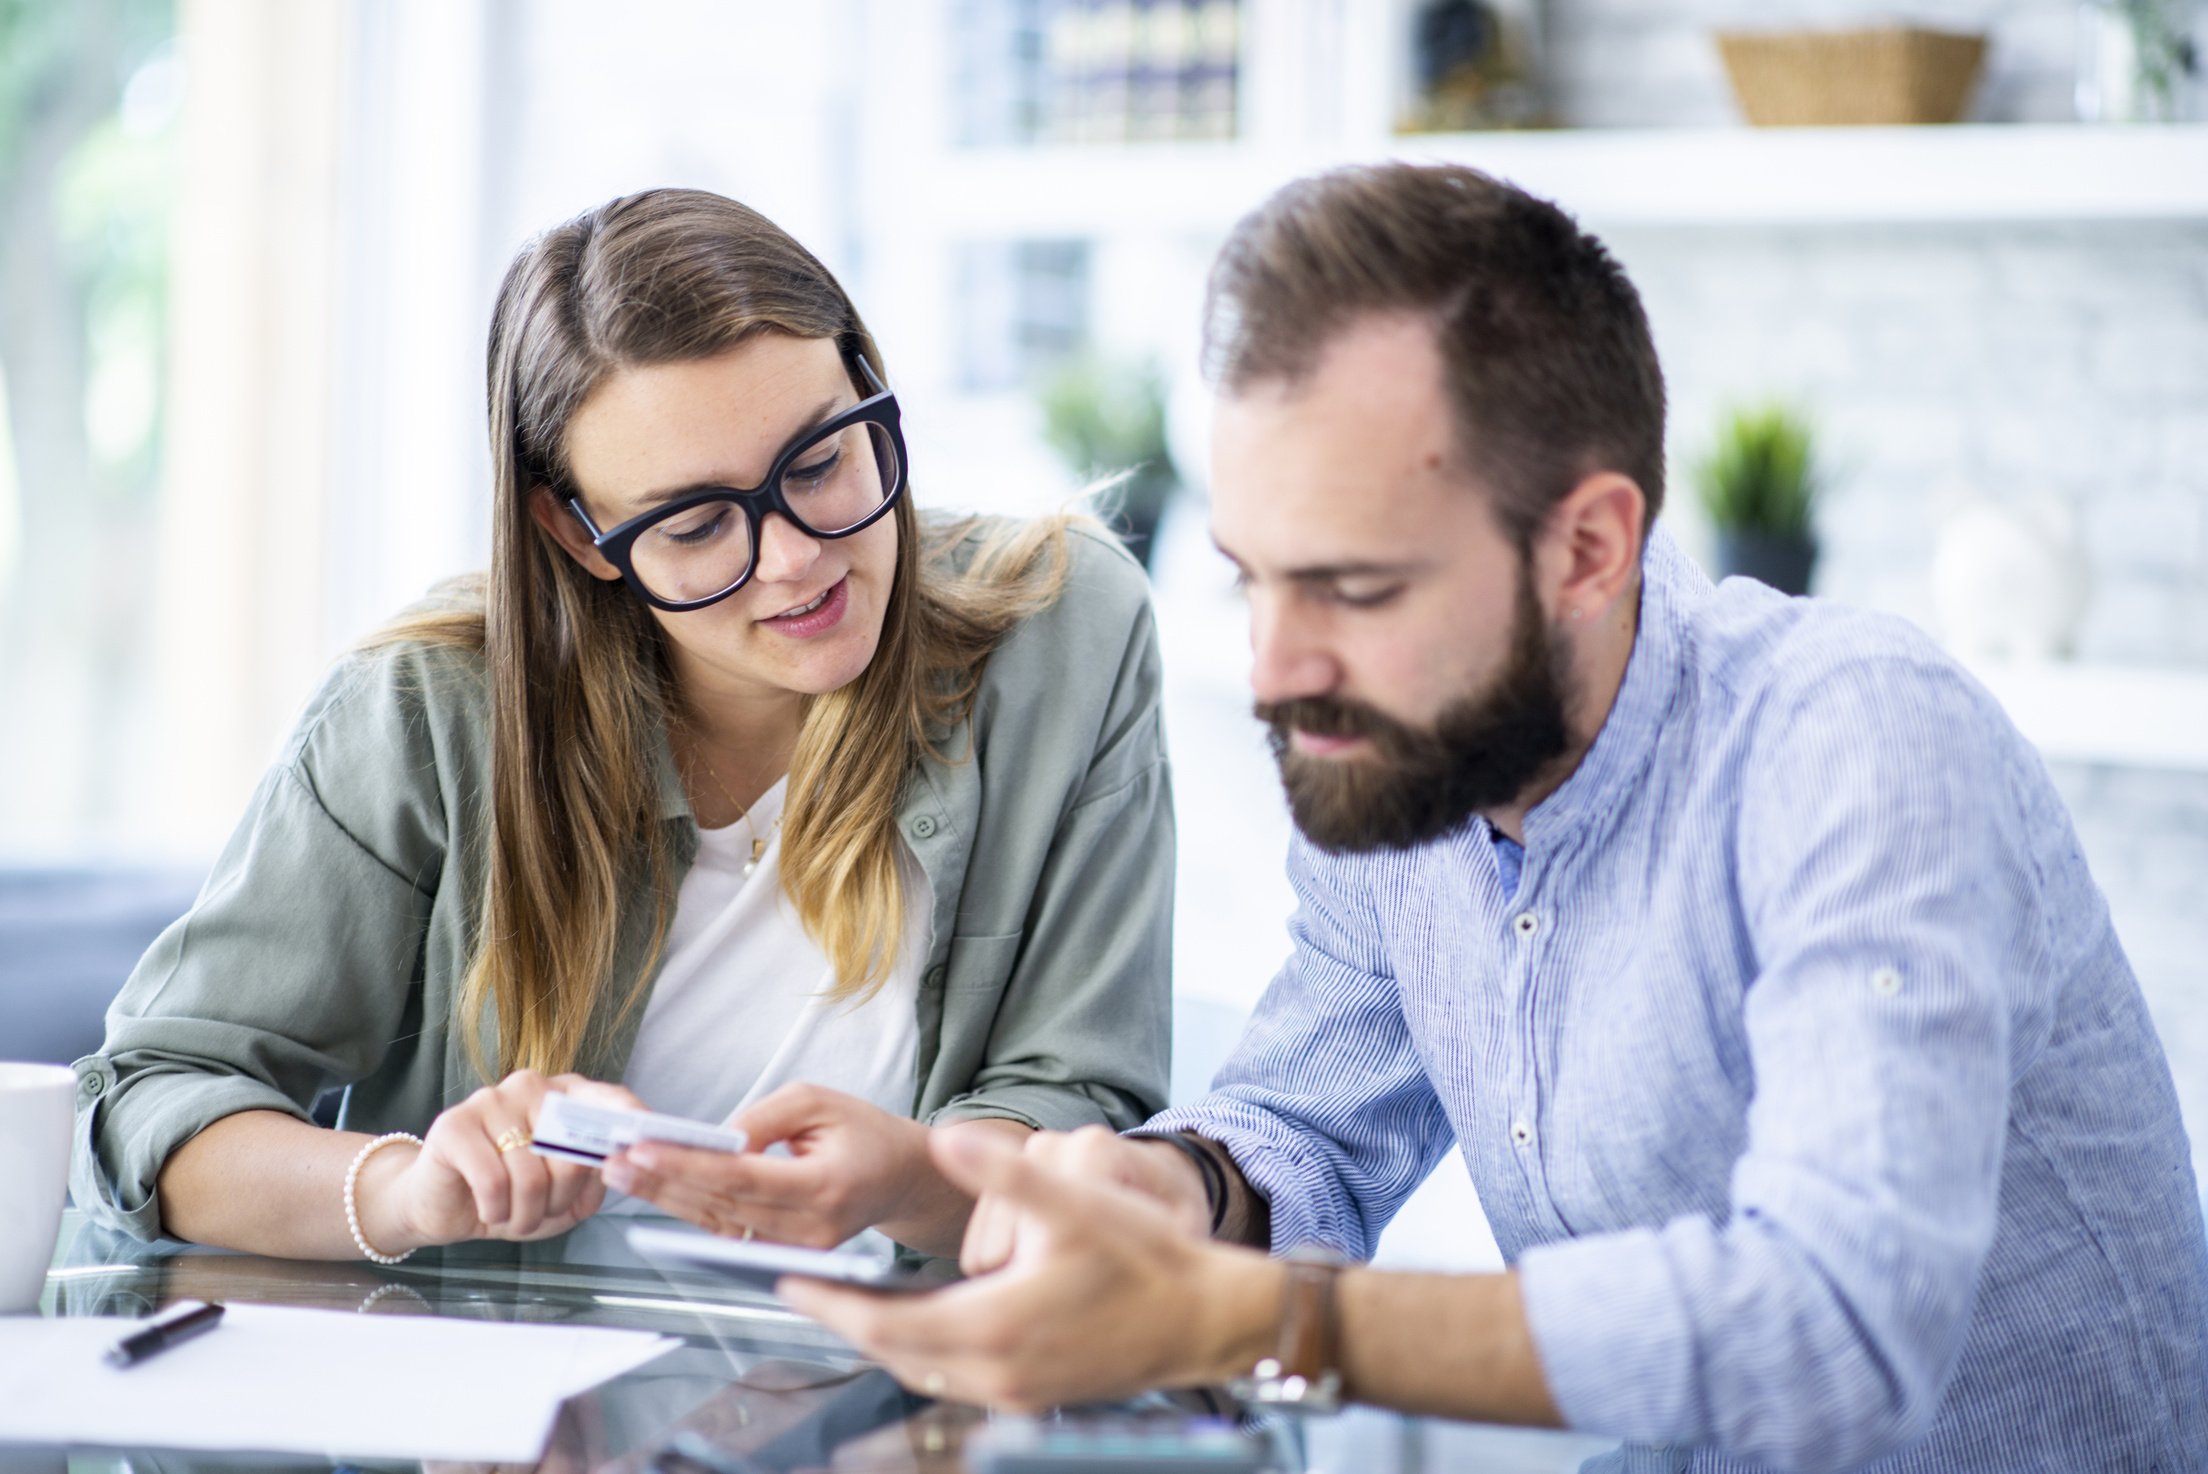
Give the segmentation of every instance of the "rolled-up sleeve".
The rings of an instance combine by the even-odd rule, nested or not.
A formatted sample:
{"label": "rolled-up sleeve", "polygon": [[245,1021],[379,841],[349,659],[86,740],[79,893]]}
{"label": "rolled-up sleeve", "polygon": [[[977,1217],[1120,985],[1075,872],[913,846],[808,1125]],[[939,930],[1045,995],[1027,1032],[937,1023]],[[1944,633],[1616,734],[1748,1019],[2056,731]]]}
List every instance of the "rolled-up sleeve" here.
{"label": "rolled-up sleeve", "polygon": [[935,1114],[938,1123],[989,1116],[1014,1119],[1039,1130],[1067,1130],[1096,1123],[1125,1129],[1162,1104],[1169,1064],[1173,824],[1169,778],[1161,758],[1128,782],[1075,808],[1058,831],[1040,888],[1033,924],[1020,940],[1022,959],[991,1027],[985,1058],[970,1086]]}
{"label": "rolled-up sleeve", "polygon": [[1748,763],[1739,837],[1741,896],[1756,968],[1743,1005],[1756,1087],[1726,1222],[1697,1217],[1529,1249],[1519,1263],[1527,1316],[1552,1393],[1571,1425],[1649,1441],[1712,1442],[1731,1454],[1801,1470],[1846,1469],[1900,1448],[1929,1428],[1960,1352],[1995,1223],[2008,1101],[2012,982],[2003,939],[2033,935],[2029,880],[2005,831],[2018,807],[1988,697],[1945,669],[1912,665],[1903,678],[1868,661],[1804,684]]}
{"label": "rolled-up sleeve", "polygon": [[[1083,612],[1081,659],[1110,672],[1102,702],[1063,699],[1018,736],[1021,746],[1061,744],[1079,754],[1055,811],[1008,827],[1046,835],[1017,934],[952,942],[953,966],[960,947],[1001,945],[1017,952],[970,1083],[928,1117],[934,1123],[996,1116],[1051,1131],[1096,1124],[1128,1128],[1164,1104],[1170,1059],[1175,830],[1171,779],[1161,719],[1163,672],[1145,578],[1124,551],[1075,533],[1073,584],[1065,597]],[[1019,781],[1040,766],[1033,753],[1007,747],[989,755],[996,770],[988,802],[1002,807],[1001,825],[1015,809],[1031,815],[1054,800],[1044,786]],[[966,884],[1014,894],[1022,880],[1009,851],[977,855]],[[1040,641],[999,655],[1017,680],[1061,682],[1070,672],[1038,669],[1037,661],[1068,652]]]}
{"label": "rolled-up sleeve", "polygon": [[[431,899],[417,884],[422,869],[388,833],[405,822],[406,800],[387,789],[370,799],[364,789],[391,771],[413,767],[403,735],[395,746],[377,737],[378,712],[351,712],[368,730],[334,734],[323,726],[355,681],[341,671],[275,768],[266,775],[193,908],[155,941],[110,1007],[101,1051],[75,1062],[80,1099],[71,1174],[74,1199],[94,1220],[144,1239],[161,1233],[155,1183],[172,1151],[218,1119],[246,1110],[275,1110],[304,1120],[322,1089],[360,1079],[377,1066],[401,1028],[411,981],[418,971]],[[374,812],[370,823],[341,823],[317,779],[325,773],[333,786]],[[344,770],[347,758],[380,745],[385,759]]]}
{"label": "rolled-up sleeve", "polygon": [[1204,1098],[1154,1118],[1150,1129],[1193,1131],[1227,1147],[1245,1181],[1268,1201],[1274,1248],[1283,1251],[1308,1243],[1322,1244],[1360,1260],[1370,1258],[1388,1221],[1452,1146],[1454,1136],[1410,1035],[1396,982],[1389,971],[1368,888],[1371,867],[1328,857],[1297,836],[1288,868],[1298,905],[1290,924],[1291,955],[1262,998],[1251,1023]]}

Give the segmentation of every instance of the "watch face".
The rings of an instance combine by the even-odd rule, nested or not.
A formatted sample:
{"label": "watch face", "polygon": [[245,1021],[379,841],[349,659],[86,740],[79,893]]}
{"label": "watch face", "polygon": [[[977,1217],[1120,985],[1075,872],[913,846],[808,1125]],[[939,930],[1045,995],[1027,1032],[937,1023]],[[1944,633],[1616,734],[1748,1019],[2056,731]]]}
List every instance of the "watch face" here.
{"label": "watch face", "polygon": [[[1329,1370],[1315,1379],[1294,1375],[1279,1375],[1276,1361],[1261,1362],[1259,1376],[1232,1384],[1229,1392],[1244,1403],[1290,1413],[1320,1415],[1337,1413],[1341,1405],[1341,1380],[1339,1372]],[[1277,1368],[1272,1376],[1263,1375],[1264,1367]]]}

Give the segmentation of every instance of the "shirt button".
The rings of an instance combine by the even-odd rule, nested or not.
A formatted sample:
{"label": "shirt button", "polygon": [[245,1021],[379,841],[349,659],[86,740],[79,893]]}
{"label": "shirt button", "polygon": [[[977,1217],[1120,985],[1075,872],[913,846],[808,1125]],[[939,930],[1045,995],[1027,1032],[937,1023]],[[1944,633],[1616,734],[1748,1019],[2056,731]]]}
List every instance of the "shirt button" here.
{"label": "shirt button", "polygon": [[87,1098],[97,1098],[103,1094],[107,1087],[107,1081],[100,1073],[89,1073],[82,1080],[82,1091]]}
{"label": "shirt button", "polygon": [[1511,1133],[1514,1140],[1519,1146],[1525,1146],[1531,1142],[1533,1135],[1532,1127],[1526,1122],[1521,1120],[1513,1123]]}
{"label": "shirt button", "polygon": [[911,831],[916,838],[927,839],[936,832],[937,822],[932,816],[923,814],[913,821]]}
{"label": "shirt button", "polygon": [[931,988],[940,988],[946,979],[947,971],[943,965],[937,965],[928,969],[925,975],[925,983]]}
{"label": "shirt button", "polygon": [[1513,926],[1518,935],[1524,939],[1530,939],[1537,933],[1540,923],[1536,914],[1529,910],[1519,914],[1514,918]]}
{"label": "shirt button", "polygon": [[1890,967],[1884,967],[1875,971],[1871,977],[1871,986],[1874,992],[1883,997],[1892,997],[1901,990],[1902,980],[1898,971]]}

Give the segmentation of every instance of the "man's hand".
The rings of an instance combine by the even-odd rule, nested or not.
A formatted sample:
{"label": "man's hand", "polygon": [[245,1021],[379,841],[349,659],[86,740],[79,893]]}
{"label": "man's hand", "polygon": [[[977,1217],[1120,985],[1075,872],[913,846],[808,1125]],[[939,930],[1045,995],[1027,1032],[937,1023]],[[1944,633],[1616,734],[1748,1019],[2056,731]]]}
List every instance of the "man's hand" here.
{"label": "man's hand", "polygon": [[[1046,1173],[1078,1181],[1113,1184],[1146,1196],[1163,1206],[1173,1222],[1198,1239],[1208,1237],[1211,1213],[1201,1173],[1180,1149],[1162,1142],[1121,1137],[1103,1126],[1091,1125],[1070,1133],[1037,1132],[1025,1142],[1026,1157]],[[1012,1258],[1022,1227],[1022,1212],[1014,1202],[1000,1195],[984,1194],[974,1209],[959,1256],[962,1270],[972,1276],[999,1269]]]}
{"label": "man's hand", "polygon": [[[970,1132],[937,1132],[929,1145],[945,1177],[968,1192],[1004,1204],[1020,1221],[1010,1258],[998,1272],[923,1296],[888,1296],[789,1277],[777,1287],[785,1301],[843,1336],[910,1386],[930,1394],[1017,1410],[1035,1410],[1066,1402],[1119,1398],[1150,1387],[1216,1383],[1244,1373],[1272,1348],[1282,1285],[1282,1269],[1257,1253],[1215,1245],[1190,1230],[1184,1192],[1177,1211],[1141,1191],[1069,1172],[1013,1144]],[[1149,1163],[1162,1147],[1120,1143]]]}

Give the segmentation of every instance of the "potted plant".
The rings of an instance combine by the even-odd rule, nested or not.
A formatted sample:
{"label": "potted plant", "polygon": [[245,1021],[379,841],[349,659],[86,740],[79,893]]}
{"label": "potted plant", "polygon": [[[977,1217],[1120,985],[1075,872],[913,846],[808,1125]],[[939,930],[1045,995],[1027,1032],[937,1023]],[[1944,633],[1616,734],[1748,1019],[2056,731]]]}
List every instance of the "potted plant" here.
{"label": "potted plant", "polygon": [[2123,124],[2186,121],[2191,112],[2191,88],[2201,69],[2190,0],[2081,0],[2076,101],[2080,120]]}
{"label": "potted plant", "polygon": [[1166,444],[1164,389],[1155,366],[1133,366],[1085,354],[1068,362],[1044,384],[1041,394],[1045,440],[1098,500],[1100,512],[1144,566],[1149,568],[1154,534],[1178,480]]}
{"label": "potted plant", "polygon": [[1806,418],[1783,404],[1735,408],[1723,417],[1714,447],[1693,470],[1699,498],[1716,534],[1719,577],[1745,575],[1790,595],[1807,594],[1817,553],[1812,517],[1820,487],[1811,427]]}

